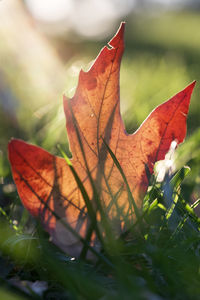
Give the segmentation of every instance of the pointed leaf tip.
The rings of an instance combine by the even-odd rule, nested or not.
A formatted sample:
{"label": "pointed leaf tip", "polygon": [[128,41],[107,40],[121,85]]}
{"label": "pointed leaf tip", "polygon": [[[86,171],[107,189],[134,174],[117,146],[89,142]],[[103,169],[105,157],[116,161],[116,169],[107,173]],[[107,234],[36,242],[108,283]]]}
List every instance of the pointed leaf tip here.
{"label": "pointed leaf tip", "polygon": [[185,89],[187,91],[191,93],[192,93],[194,88],[196,84],[196,80],[193,81],[193,82],[188,85]]}
{"label": "pointed leaf tip", "polygon": [[115,48],[119,46],[120,43],[124,44],[124,36],[125,26],[125,22],[121,22],[120,26],[117,32],[113,38],[109,41],[108,45],[109,45]]}
{"label": "pointed leaf tip", "polygon": [[187,102],[188,108],[189,109],[190,102],[192,93],[193,93],[194,88],[196,84],[196,81],[194,81],[187,86],[181,91],[177,94],[181,94],[183,93],[186,97],[188,100],[186,101],[184,97],[183,99],[186,104]]}
{"label": "pointed leaf tip", "polygon": [[25,143],[23,141],[13,138],[11,138],[8,144],[8,154],[10,162],[11,160],[11,156],[14,150],[14,148],[18,142],[22,142]]}

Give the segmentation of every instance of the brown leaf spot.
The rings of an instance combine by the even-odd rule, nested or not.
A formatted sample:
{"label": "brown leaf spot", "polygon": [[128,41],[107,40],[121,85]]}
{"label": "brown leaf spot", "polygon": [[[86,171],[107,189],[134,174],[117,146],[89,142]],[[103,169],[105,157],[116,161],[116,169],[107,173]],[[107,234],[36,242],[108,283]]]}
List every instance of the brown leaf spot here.
{"label": "brown leaf spot", "polygon": [[96,88],[97,84],[97,79],[95,77],[91,77],[90,79],[89,77],[86,83],[86,86],[87,90],[91,90]]}

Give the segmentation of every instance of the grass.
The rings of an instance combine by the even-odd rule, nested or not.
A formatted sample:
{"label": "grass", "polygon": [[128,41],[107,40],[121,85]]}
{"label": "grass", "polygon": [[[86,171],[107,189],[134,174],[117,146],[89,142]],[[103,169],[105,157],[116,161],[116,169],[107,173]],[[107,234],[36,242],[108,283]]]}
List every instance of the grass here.
{"label": "grass", "polygon": [[[40,90],[34,91],[26,85],[22,86],[25,76],[20,77],[15,81],[15,69],[9,62],[8,77],[12,92],[18,99],[16,119],[10,114],[0,111],[0,148],[0,196],[1,200],[0,219],[0,295],[2,299],[131,299],[200,299],[200,265],[199,206],[200,179],[199,168],[200,161],[199,98],[197,87],[192,100],[188,123],[188,137],[184,144],[180,146],[176,154],[177,171],[172,177],[166,176],[164,183],[155,183],[154,177],[145,197],[143,210],[137,224],[132,224],[131,228],[121,236],[112,239],[112,243],[106,245],[102,242],[102,250],[95,261],[88,261],[83,254],[81,259],[73,259],[62,252],[51,243],[47,234],[22,206],[13,183],[7,158],[6,147],[8,139],[12,136],[28,139],[42,146],[53,153],[58,153],[56,145],[59,141],[69,156],[61,105],[45,102]],[[127,23],[126,50],[121,69],[121,108],[127,129],[131,132],[138,127],[147,115],[153,108],[183,88],[192,81],[199,78],[200,47],[197,30],[200,24],[199,15],[189,13],[186,15],[182,14],[154,16],[150,18],[133,18]],[[73,67],[82,65],[86,66],[90,58],[96,56],[97,46],[91,43],[87,54],[88,43],[78,45],[84,50],[73,57]],[[66,67],[66,77],[71,88],[77,80],[70,67],[71,61]],[[37,281],[43,285],[36,290],[32,283]],[[26,102],[26,98],[34,105],[34,112]],[[191,171],[182,166],[188,164]],[[95,220],[92,230],[96,230]],[[35,118],[35,111],[40,118]],[[138,229],[138,222],[143,229]],[[69,90],[69,86],[65,85],[65,89]],[[85,243],[87,251],[88,239]],[[84,195],[83,187],[79,185]],[[87,202],[87,195],[83,196]],[[84,51],[86,58],[82,57]],[[180,34],[184,29],[184,35]]]}
{"label": "grass", "polygon": [[[3,293],[11,287],[16,289],[21,300],[25,297],[31,299],[41,299],[29,283],[37,280],[48,284],[43,294],[43,299],[165,299],[199,299],[200,291],[199,281],[200,277],[200,236],[199,232],[200,226],[200,220],[196,215],[193,208],[182,196],[181,187],[183,181],[189,173],[189,169],[184,167],[170,177],[167,173],[164,183],[156,183],[154,177],[145,197],[143,212],[138,221],[142,226],[140,231],[135,224],[119,237],[115,238],[114,242],[106,245],[102,243],[101,251],[94,261],[83,259],[73,259],[62,252],[49,242],[47,235],[36,222],[31,231],[29,224],[30,219],[24,216],[25,212],[21,212],[18,225],[13,224],[13,215],[19,206],[15,204],[12,212],[8,215],[10,208],[1,209],[0,244],[2,255],[0,263],[5,268],[1,270],[0,277],[4,288],[0,290]],[[25,287],[26,295],[20,295],[22,287]],[[14,277],[18,284],[13,284]],[[118,163],[113,155],[114,163]],[[87,203],[87,195],[83,196]],[[96,231],[95,224],[92,230]],[[79,184],[80,190],[83,187]],[[19,225],[22,221],[23,226]]]}

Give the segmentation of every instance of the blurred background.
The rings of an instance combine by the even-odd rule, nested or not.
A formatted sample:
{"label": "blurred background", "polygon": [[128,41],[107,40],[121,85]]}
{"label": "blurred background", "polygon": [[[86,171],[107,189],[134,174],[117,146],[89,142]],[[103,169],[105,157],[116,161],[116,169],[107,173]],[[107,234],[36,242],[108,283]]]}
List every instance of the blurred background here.
{"label": "blurred background", "polygon": [[199,93],[200,61],[200,1],[195,0],[67,0],[0,0],[0,7],[0,173],[1,193],[5,193],[5,183],[12,181],[7,156],[7,143],[11,137],[21,138],[27,141],[40,145],[52,153],[57,154],[56,144],[62,144],[69,153],[62,103],[62,93],[72,96],[75,90],[80,69],[87,70],[101,49],[110,39],[117,30],[121,21],[126,21],[126,27],[125,42],[126,48],[121,67],[121,111],[128,132],[133,132],[147,116],[153,108],[184,88],[193,80],[198,80],[192,99],[188,122],[188,137],[178,161],[180,165],[187,162],[194,170],[195,184],[189,189],[194,189],[200,183],[199,168],[200,155],[199,144],[200,140],[199,125],[200,102]]}

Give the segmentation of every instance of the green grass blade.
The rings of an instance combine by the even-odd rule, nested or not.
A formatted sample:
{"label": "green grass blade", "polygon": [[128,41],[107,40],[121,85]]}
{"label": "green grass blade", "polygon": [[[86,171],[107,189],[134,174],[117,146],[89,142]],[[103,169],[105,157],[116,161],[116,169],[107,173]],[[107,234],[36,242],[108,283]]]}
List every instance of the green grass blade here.
{"label": "green grass blade", "polygon": [[108,145],[104,139],[103,140],[103,141],[110,155],[119,171],[123,179],[127,189],[129,202],[133,205],[134,209],[137,219],[141,218],[140,217],[140,214],[137,206],[134,199],[129,186],[128,182],[121,166],[119,162],[113,152]]}
{"label": "green grass blade", "polygon": [[[97,211],[99,211],[101,217],[100,220],[102,226],[105,232],[105,236],[106,238],[114,243],[113,231],[111,227],[109,219],[106,213],[105,209],[102,204],[99,193],[97,189],[94,181],[91,175],[91,173],[89,169],[85,153],[79,130],[77,121],[72,109],[70,102],[69,100],[69,107],[71,112],[73,123],[75,129],[79,144],[86,168],[88,177],[90,181],[92,187],[93,193],[93,197],[91,201],[95,203],[97,208]],[[101,170],[101,166],[99,164],[99,166]]]}
{"label": "green grass blade", "polygon": [[99,230],[96,217],[96,213],[92,205],[91,201],[85,188],[77,173],[72,165],[71,161],[70,160],[60,146],[59,144],[58,147],[58,148],[69,166],[72,173],[80,191],[85,202],[87,209],[88,213],[91,223],[88,229],[88,231],[86,235],[86,244],[85,244],[81,254],[82,259],[85,255],[86,255],[88,247],[88,245],[90,242],[93,231],[95,230],[98,238],[102,245],[103,245],[103,239]]}
{"label": "green grass blade", "polygon": [[182,181],[185,179],[188,174],[190,174],[191,170],[188,166],[186,166],[182,167],[180,170],[179,169],[170,181],[170,184],[172,189],[177,188],[181,185]]}

